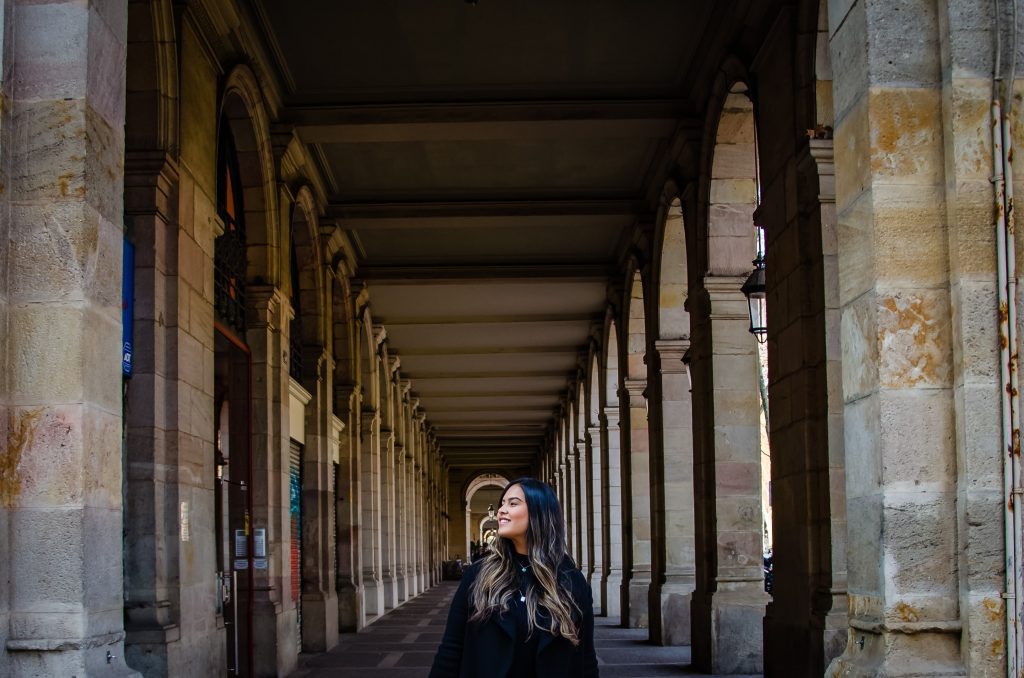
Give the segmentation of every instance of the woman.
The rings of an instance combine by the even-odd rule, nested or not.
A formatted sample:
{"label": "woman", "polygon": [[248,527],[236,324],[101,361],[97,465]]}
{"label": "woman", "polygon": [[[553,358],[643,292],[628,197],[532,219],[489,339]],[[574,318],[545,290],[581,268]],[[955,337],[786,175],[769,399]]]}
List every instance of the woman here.
{"label": "woman", "polygon": [[599,676],[593,642],[593,603],[589,585],[567,553],[564,523],[557,497],[548,485],[530,477],[511,482],[504,490],[498,512],[498,535],[488,556],[466,569],[451,605],[444,636],[433,663],[430,678],[554,678]]}

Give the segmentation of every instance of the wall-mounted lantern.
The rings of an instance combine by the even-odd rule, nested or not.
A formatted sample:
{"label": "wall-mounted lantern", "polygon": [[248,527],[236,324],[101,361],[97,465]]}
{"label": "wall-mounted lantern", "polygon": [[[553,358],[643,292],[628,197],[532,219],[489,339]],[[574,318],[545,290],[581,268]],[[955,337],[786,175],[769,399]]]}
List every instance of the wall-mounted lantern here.
{"label": "wall-mounted lantern", "polygon": [[757,255],[753,262],[755,268],[741,287],[741,291],[747,299],[750,322],[749,330],[755,337],[759,343],[765,343],[767,336],[766,290],[763,230],[759,227],[755,227],[757,231]]}
{"label": "wall-mounted lantern", "polygon": [[692,356],[691,354],[692,348],[687,348],[682,357],[681,361],[686,367],[685,371],[688,383],[688,390],[692,393],[692,376],[691,372],[692,368]]}

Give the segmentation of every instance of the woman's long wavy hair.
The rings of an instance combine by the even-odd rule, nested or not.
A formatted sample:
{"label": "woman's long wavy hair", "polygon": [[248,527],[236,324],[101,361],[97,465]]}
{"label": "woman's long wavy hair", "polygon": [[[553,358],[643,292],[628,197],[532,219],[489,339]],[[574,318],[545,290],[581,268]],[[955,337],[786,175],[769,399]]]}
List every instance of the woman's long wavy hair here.
{"label": "woman's long wavy hair", "polygon": [[[509,482],[502,495],[502,501],[510,488],[517,485],[522,488],[528,512],[528,527],[526,537],[529,559],[536,586],[531,585],[525,592],[529,634],[536,628],[564,637],[574,645],[579,645],[579,628],[580,608],[573,599],[566,582],[559,577],[559,567],[568,554],[566,545],[565,526],[558,499],[551,487],[534,478],[525,477]],[[514,596],[520,594],[519,568],[514,558],[515,550],[512,540],[498,536],[492,545],[490,552],[484,559],[477,578],[470,592],[470,598],[474,612],[470,618],[470,622],[483,622],[494,614],[505,615]]]}

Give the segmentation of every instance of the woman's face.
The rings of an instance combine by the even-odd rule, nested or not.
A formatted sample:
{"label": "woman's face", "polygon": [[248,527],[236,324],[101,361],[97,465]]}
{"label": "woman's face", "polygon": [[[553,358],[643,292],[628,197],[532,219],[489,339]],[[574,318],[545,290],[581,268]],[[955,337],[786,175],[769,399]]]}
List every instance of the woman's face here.
{"label": "woman's face", "polygon": [[525,543],[529,522],[529,513],[522,488],[518,485],[514,485],[506,489],[497,513],[498,519],[498,536],[516,541],[521,540]]}

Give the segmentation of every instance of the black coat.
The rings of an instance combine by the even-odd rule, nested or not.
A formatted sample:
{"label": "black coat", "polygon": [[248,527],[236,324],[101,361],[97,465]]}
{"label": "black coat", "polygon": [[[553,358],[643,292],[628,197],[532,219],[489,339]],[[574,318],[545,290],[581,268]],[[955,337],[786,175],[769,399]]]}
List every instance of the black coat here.
{"label": "black coat", "polygon": [[[485,623],[469,623],[468,619],[472,614],[469,591],[479,572],[479,562],[466,569],[451,605],[445,631],[430,673],[430,678],[504,678],[512,665],[516,634],[516,621],[511,613],[502,616],[492,615]],[[593,602],[590,587],[582,573],[572,565],[572,561],[567,558],[559,569],[559,577],[564,582],[583,614],[580,630],[580,644],[574,647],[566,638],[541,631],[537,646],[536,669],[538,678],[597,678],[598,670],[593,641]]]}

